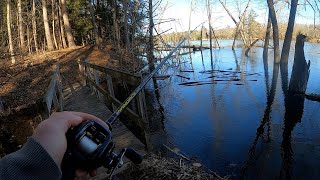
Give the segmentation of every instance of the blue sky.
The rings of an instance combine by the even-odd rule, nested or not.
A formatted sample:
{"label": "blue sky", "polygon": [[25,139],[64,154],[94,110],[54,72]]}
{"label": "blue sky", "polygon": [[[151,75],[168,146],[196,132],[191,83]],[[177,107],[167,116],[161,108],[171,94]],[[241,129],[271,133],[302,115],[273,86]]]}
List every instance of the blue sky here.
{"label": "blue sky", "polygon": [[[173,18],[177,21],[169,23],[164,23],[156,27],[160,28],[161,32],[166,30],[172,28],[172,31],[184,31],[188,30],[190,8],[191,0],[162,0],[162,8],[167,4],[167,10],[163,13],[159,13],[158,18],[165,19]],[[232,27],[236,26],[221,5],[218,0],[211,0],[212,14],[212,26],[216,29],[220,29],[228,27]],[[192,12],[191,25],[191,29],[195,27],[202,22],[207,21],[207,11],[205,5],[206,0],[194,0],[194,9]],[[252,8],[258,16],[256,20],[261,23],[266,23],[267,19],[267,4],[265,0],[252,0],[249,8],[248,13]],[[298,9],[298,13],[296,19],[296,23],[305,24],[313,24],[313,11],[308,5],[306,6],[299,5]],[[238,20],[239,12],[236,7],[239,7],[243,11],[248,0],[228,0],[226,5],[236,19]],[[289,11],[288,5],[280,1],[276,6],[277,9],[282,8],[278,17],[278,21],[283,22],[287,22]],[[205,26],[208,27],[208,22],[206,22]],[[319,19],[315,22],[319,23]]]}

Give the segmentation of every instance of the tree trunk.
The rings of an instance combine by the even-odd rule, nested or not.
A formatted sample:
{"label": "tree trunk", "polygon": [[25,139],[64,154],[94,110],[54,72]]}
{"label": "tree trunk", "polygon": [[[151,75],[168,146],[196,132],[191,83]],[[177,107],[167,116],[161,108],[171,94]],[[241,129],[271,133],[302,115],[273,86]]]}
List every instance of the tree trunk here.
{"label": "tree trunk", "polygon": [[200,45],[200,49],[202,52],[202,46],[203,32],[203,26],[202,24],[200,36],[201,38]]}
{"label": "tree trunk", "polygon": [[211,9],[210,2],[211,1],[207,0],[207,10],[208,16],[209,30],[209,34],[210,50],[210,58],[212,64],[213,61],[212,46],[212,38],[211,23]]}
{"label": "tree trunk", "polygon": [[268,20],[267,27],[266,31],[264,44],[263,55],[263,59],[266,60],[268,59],[268,51],[270,38],[271,30],[271,22],[270,13],[268,16]]}
{"label": "tree trunk", "polygon": [[96,22],[94,11],[92,3],[93,3],[93,0],[90,2],[89,3],[89,7],[92,23],[94,28],[95,42],[97,46],[100,46],[100,38]]}
{"label": "tree trunk", "polygon": [[66,4],[66,0],[61,0],[61,6],[62,14],[63,18],[64,26],[65,29],[68,42],[68,46],[70,47],[74,47],[75,45],[74,38],[72,32],[71,26],[70,26],[68,14]]}
{"label": "tree trunk", "polygon": [[124,30],[125,44],[126,50],[129,50],[130,48],[129,31],[128,33],[128,0],[123,0],[124,14]]}
{"label": "tree trunk", "polygon": [[307,63],[305,59],[304,50],[304,44],[306,36],[301,34],[299,34],[296,39],[295,50],[294,65],[293,65],[291,77],[289,85],[289,92],[293,93],[304,94],[306,90],[309,77],[310,69],[310,61]]}
{"label": "tree trunk", "polygon": [[132,47],[135,47],[136,43],[135,40],[135,36],[137,28],[137,20],[139,5],[139,0],[134,0],[134,7],[132,21],[132,38],[131,36]]}
{"label": "tree trunk", "polygon": [[36,17],[36,11],[35,0],[33,0],[32,5],[32,24],[33,36],[35,48],[36,52],[38,52],[38,47],[37,36],[37,32]]}
{"label": "tree trunk", "polygon": [[213,36],[216,41],[216,43],[219,49],[221,49],[220,45],[219,44],[218,40],[212,27],[211,26],[212,34]]}
{"label": "tree trunk", "polygon": [[[191,0],[190,8],[189,15],[189,23],[188,30],[188,34],[190,34],[191,24],[191,16],[193,9],[193,0]],[[188,39],[188,43],[190,46],[190,36]],[[190,48],[189,49],[190,51]]]}
{"label": "tree trunk", "polygon": [[117,45],[118,48],[120,48],[119,37],[120,32],[119,31],[117,19],[117,8],[118,10],[116,0],[112,0],[112,4],[113,8],[112,6],[113,19],[112,17],[113,21],[113,29],[114,41]]}
{"label": "tree trunk", "polygon": [[[232,50],[234,50],[235,46],[235,42],[238,36],[238,34],[242,32],[241,26],[245,17],[247,9],[248,9],[249,5],[251,0],[248,0],[248,1],[244,10],[240,18],[239,22],[236,27],[234,39],[232,47]],[[244,40],[244,44],[246,48],[246,43]]]}
{"label": "tree trunk", "polygon": [[274,8],[274,5],[273,0],[267,0],[268,5],[269,9],[269,14],[270,16],[273,29],[273,33],[274,51],[274,63],[279,63],[280,59],[279,41],[279,33],[277,20],[276,15]]}
{"label": "tree trunk", "polygon": [[247,56],[250,56],[248,54],[251,49],[256,43],[257,42],[261,39],[257,39],[251,43],[248,47],[245,52],[245,56],[249,57]]}
{"label": "tree trunk", "polygon": [[12,0],[7,0],[7,28],[8,32],[9,46],[9,50],[11,58],[11,63],[14,64],[15,62],[14,52],[13,47],[12,37],[11,26],[11,8],[10,1]]}
{"label": "tree trunk", "polygon": [[54,10],[55,4],[55,0],[53,0],[51,1],[52,13],[51,11],[52,15],[52,32],[54,43],[56,49],[59,49],[58,44],[56,39],[55,28],[55,8]]}
{"label": "tree trunk", "polygon": [[[219,0],[219,1],[228,14],[235,24],[236,26],[240,25],[240,22],[238,23],[231,13],[227,8],[223,2],[221,1],[223,0]],[[241,28],[241,26],[238,27],[240,27],[239,31],[244,44],[246,47],[246,41],[245,37]]]}
{"label": "tree trunk", "polygon": [[154,68],[153,65],[154,58],[153,53],[154,46],[153,39],[153,31],[154,27],[153,16],[153,5],[152,0],[149,0],[149,51],[148,60],[149,64],[153,64],[151,66]]}
{"label": "tree trunk", "polygon": [[28,24],[26,27],[27,27],[27,41],[28,53],[31,54],[31,49],[30,36],[30,32]]}
{"label": "tree trunk", "polygon": [[67,47],[66,39],[65,38],[65,34],[63,26],[63,22],[62,18],[63,19],[62,17],[61,2],[59,2],[60,5],[58,9],[58,18],[60,30],[60,38],[62,43],[62,47],[65,48]]}
{"label": "tree trunk", "polygon": [[43,18],[45,33],[46,40],[48,49],[50,51],[54,50],[54,49],[51,36],[49,24],[48,19],[47,8],[46,4],[46,0],[41,0],[42,4]]}
{"label": "tree trunk", "polygon": [[[32,39],[30,35],[30,30],[29,26],[30,26],[28,22],[26,25],[27,34],[26,32],[27,38],[27,45],[28,53],[31,54],[32,52],[31,43]],[[26,13],[27,15],[31,14],[29,12],[29,8],[27,8]]]}
{"label": "tree trunk", "polygon": [[281,54],[280,62],[282,63],[286,63],[287,65],[288,61],[289,55],[292,38],[294,27],[296,14],[297,8],[298,0],[291,0],[291,5],[290,12],[287,29],[285,36],[285,37]]}
{"label": "tree trunk", "polygon": [[23,25],[22,11],[21,4],[21,0],[19,0],[17,1],[18,17],[19,20],[18,23],[19,21],[18,26],[19,30],[20,42],[20,48],[22,52],[25,52],[25,37]]}

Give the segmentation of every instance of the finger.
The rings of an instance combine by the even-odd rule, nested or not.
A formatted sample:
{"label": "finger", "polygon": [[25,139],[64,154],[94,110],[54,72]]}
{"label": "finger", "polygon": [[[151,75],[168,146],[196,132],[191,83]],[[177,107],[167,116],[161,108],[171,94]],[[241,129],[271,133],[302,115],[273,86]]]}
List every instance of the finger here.
{"label": "finger", "polygon": [[[70,111],[71,113],[80,117],[84,119],[85,120],[97,120],[97,121],[102,123],[105,124],[106,124],[104,121],[97,117],[93,115],[81,112],[76,112]],[[77,123],[75,126],[78,125]],[[79,125],[81,123],[80,121]]]}
{"label": "finger", "polygon": [[89,173],[91,177],[93,177],[97,175],[97,170],[95,169],[89,172]]}
{"label": "finger", "polygon": [[77,169],[75,173],[76,177],[85,177],[87,175],[87,171],[79,169]]}
{"label": "finger", "polygon": [[63,127],[63,131],[66,132],[67,132],[69,128],[74,127],[78,125],[82,122],[85,121],[82,117],[74,115],[75,114],[71,114],[70,117],[69,116],[67,120],[60,121],[62,125],[59,127]]}

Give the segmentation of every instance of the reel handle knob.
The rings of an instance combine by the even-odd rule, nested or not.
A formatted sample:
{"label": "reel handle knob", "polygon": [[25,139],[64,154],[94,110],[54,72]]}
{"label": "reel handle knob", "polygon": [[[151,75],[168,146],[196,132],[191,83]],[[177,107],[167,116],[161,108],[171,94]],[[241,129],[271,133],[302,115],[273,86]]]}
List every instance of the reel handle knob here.
{"label": "reel handle knob", "polygon": [[131,148],[127,148],[125,153],[124,156],[126,157],[130,160],[135,164],[140,164],[143,160],[143,156],[141,155],[133,149]]}
{"label": "reel handle knob", "polygon": [[65,160],[64,160],[62,164],[61,171],[62,171],[62,175],[61,180],[70,180],[75,178],[75,173],[77,168],[76,167],[72,162],[73,161]]}

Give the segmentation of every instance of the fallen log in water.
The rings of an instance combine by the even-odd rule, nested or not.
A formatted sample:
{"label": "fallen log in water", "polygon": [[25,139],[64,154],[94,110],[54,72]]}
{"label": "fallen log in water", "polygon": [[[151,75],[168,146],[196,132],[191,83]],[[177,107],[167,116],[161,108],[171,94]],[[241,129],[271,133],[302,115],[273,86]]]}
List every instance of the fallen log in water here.
{"label": "fallen log in water", "polygon": [[320,95],[316,94],[305,94],[305,96],[308,100],[320,102]]}
{"label": "fallen log in water", "polygon": [[159,76],[155,76],[153,77],[157,80],[164,80],[170,77],[170,75],[157,75]]}
{"label": "fallen log in water", "polygon": [[209,82],[207,83],[198,83],[186,85],[184,86],[196,86],[205,85],[214,84],[218,84],[215,82]]}
{"label": "fallen log in water", "polygon": [[209,73],[217,72],[226,73],[242,73],[239,71],[225,70],[207,70],[203,71],[198,72],[204,74]]}
{"label": "fallen log in water", "polygon": [[[212,84],[216,84],[218,82],[228,82],[232,81],[239,82],[242,80],[238,78],[233,78],[231,79],[224,80],[222,79],[216,79],[212,81],[196,81],[184,82],[177,85],[181,85],[189,86],[193,85],[191,86],[197,85]],[[256,80],[250,80],[253,81],[258,81]]]}
{"label": "fallen log in water", "polygon": [[190,79],[191,78],[187,77],[180,75],[176,75],[176,76],[190,80]]}
{"label": "fallen log in water", "polygon": [[[222,73],[224,73],[224,75],[233,75],[242,73],[247,76],[258,75],[260,76],[262,74],[258,73],[249,73],[244,71],[244,72],[239,71],[225,70],[204,70],[206,71],[201,71],[198,73],[205,74],[211,74],[215,72]],[[229,74],[226,74],[227,73]]]}
{"label": "fallen log in water", "polygon": [[194,72],[194,70],[180,70],[180,72]]}
{"label": "fallen log in water", "polygon": [[[184,82],[177,85],[193,86],[196,85],[213,84],[216,84],[217,82],[241,82],[242,80],[238,78],[233,78],[231,79],[217,79],[210,81],[198,81]],[[249,81],[259,81],[255,79],[251,79],[253,80],[246,80]],[[236,85],[245,85],[241,83],[240,83],[236,83]],[[218,83],[220,84],[222,83]]]}
{"label": "fallen log in water", "polygon": [[212,78],[217,77],[218,78],[222,78],[224,77],[219,77],[212,75],[214,76],[210,76],[206,78]]}
{"label": "fallen log in water", "polygon": [[197,81],[193,81],[189,82],[186,82],[178,84],[179,85],[187,85],[191,84],[200,83]]}

